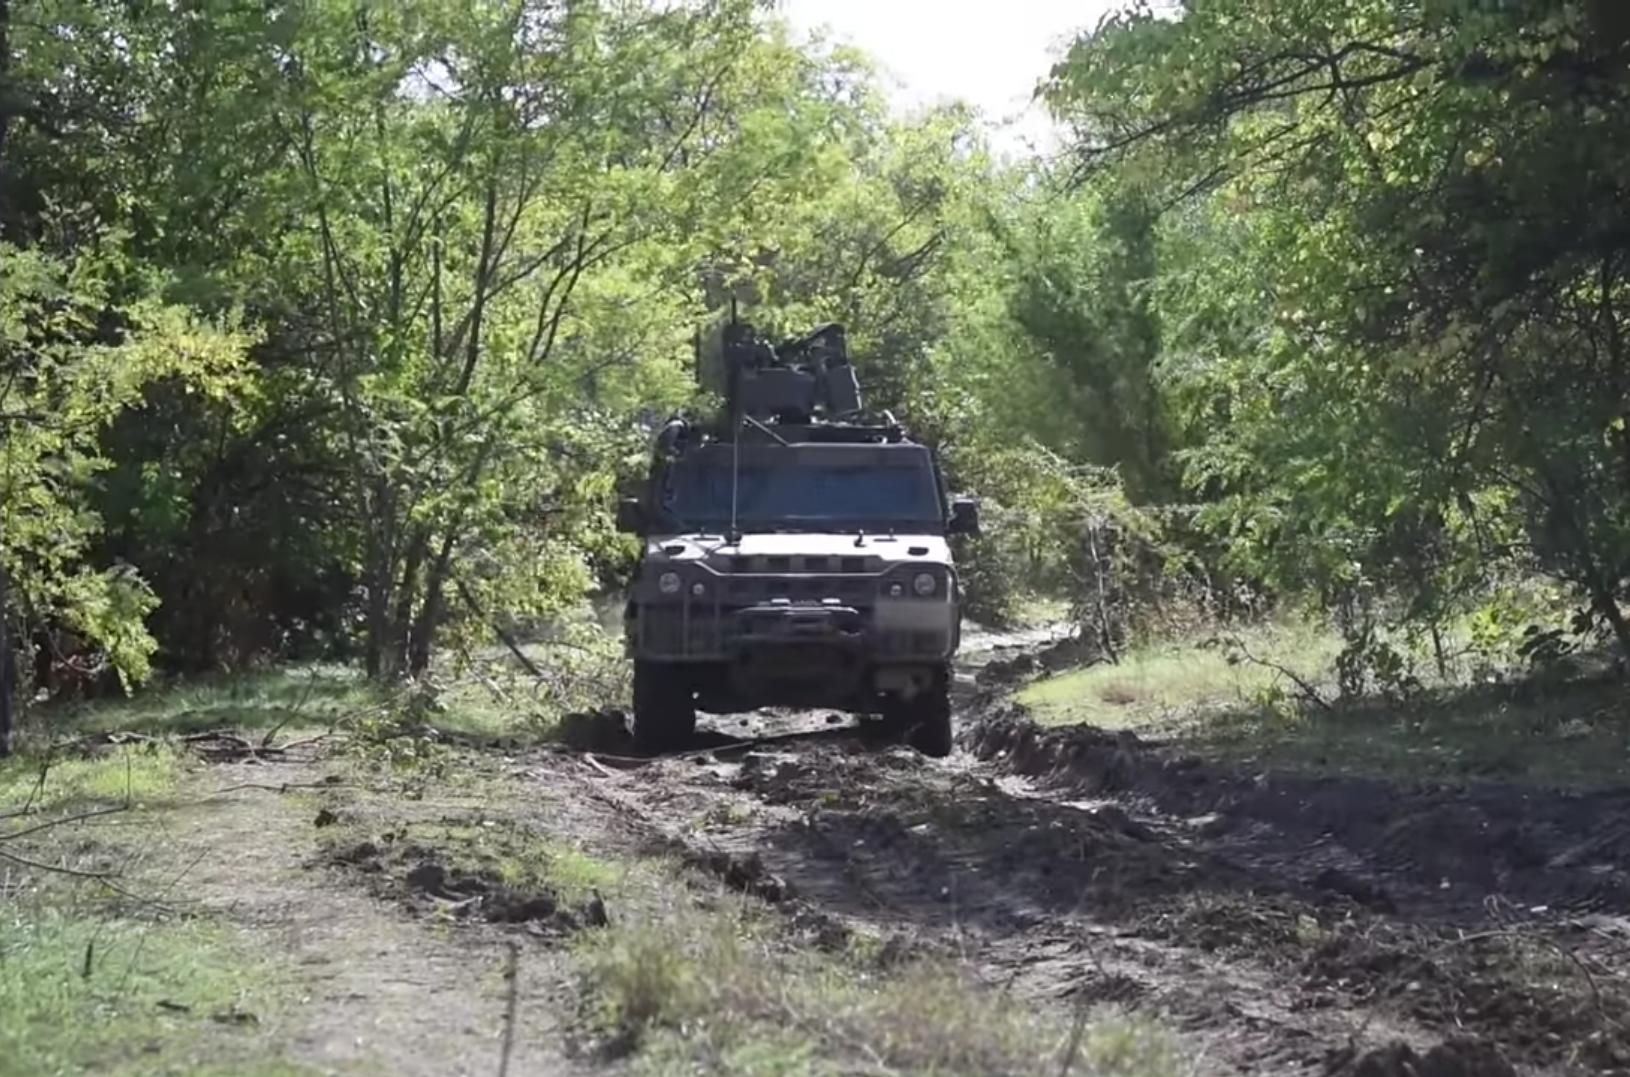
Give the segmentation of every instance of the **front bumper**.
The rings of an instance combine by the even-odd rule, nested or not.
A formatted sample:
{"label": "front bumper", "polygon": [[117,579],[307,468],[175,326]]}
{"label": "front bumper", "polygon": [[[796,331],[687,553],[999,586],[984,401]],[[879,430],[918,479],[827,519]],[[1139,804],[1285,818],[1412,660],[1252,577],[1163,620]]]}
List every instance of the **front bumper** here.
{"label": "front bumper", "polygon": [[787,659],[796,654],[809,655],[811,675],[818,675],[822,655],[842,655],[862,665],[945,661],[955,655],[961,627],[956,604],[948,599],[878,599],[868,607],[829,598],[821,601],[777,599],[736,607],[677,598],[673,601],[631,604],[625,627],[625,650],[631,657],[680,662],[712,662],[797,664]]}

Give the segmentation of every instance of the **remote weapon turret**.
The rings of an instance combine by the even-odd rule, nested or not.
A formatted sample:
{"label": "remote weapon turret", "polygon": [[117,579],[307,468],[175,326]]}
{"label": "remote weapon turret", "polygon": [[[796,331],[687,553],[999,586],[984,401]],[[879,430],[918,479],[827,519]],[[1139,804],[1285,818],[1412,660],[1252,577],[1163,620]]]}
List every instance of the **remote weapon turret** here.
{"label": "remote weapon turret", "polygon": [[905,434],[891,414],[871,415],[864,412],[858,377],[849,357],[844,325],[824,322],[805,335],[775,345],[764,339],[752,324],[738,319],[733,305],[729,320],[705,336],[699,333],[696,339],[696,373],[699,384],[724,399],[724,413],[710,435],[728,441],[744,426],[775,429],[784,441],[900,441]]}

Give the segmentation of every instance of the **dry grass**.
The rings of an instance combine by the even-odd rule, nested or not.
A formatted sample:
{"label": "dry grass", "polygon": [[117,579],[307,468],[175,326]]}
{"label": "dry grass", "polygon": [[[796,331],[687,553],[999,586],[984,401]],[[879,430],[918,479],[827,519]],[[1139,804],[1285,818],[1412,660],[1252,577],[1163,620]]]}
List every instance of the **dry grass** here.
{"label": "dry grass", "polygon": [[669,1073],[704,1065],[712,1072],[742,1076],[826,1073],[1053,1076],[1061,1073],[1161,1077],[1182,1071],[1170,1044],[1149,1025],[1128,1017],[1102,1018],[1077,1026],[1048,1011],[973,982],[966,969],[942,960],[912,960],[893,968],[881,969],[858,947],[844,955],[823,954],[789,947],[762,911],[743,901],[726,899],[711,912],[680,906],[625,924],[584,946],[585,981],[595,1023],[615,1047],[632,1052],[635,1073]]}

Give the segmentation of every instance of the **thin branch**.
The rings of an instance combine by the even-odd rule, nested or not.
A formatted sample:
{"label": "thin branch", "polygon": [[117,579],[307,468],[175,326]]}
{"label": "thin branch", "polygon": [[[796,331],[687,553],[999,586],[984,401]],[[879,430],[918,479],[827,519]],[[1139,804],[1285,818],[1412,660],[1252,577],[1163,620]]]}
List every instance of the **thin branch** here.
{"label": "thin branch", "polygon": [[43,821],[30,826],[0,834],[0,842],[11,841],[32,834],[98,817],[122,813],[131,809],[128,802],[120,805],[90,810],[72,815]]}
{"label": "thin branch", "polygon": [[40,862],[0,848],[0,859],[27,868],[57,874],[102,881],[117,877],[116,873],[101,871],[91,871],[69,867],[64,864],[56,865]]}

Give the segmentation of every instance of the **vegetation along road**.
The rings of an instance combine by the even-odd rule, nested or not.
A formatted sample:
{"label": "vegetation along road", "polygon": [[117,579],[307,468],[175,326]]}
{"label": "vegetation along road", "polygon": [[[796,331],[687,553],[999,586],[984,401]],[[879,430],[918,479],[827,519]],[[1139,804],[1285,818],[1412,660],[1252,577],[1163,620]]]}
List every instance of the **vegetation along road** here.
{"label": "vegetation along road", "polygon": [[[867,56],[793,35],[758,2],[131,4],[0,0],[0,1077],[666,1074],[1460,1077],[1630,1074],[1630,414],[1630,22],[1610,4],[1237,0],[1127,7],[1035,74],[1067,138],[1056,158],[997,159],[982,119],[960,106],[896,115]],[[641,547],[613,526],[618,491],[648,465],[655,422],[700,407],[690,342],[734,300],[771,336],[841,321],[868,400],[935,448],[951,486],[980,499],[981,529],[951,536],[965,619],[953,686],[955,751],[937,759],[816,710],[711,716],[680,751],[636,754],[619,620]]]}

